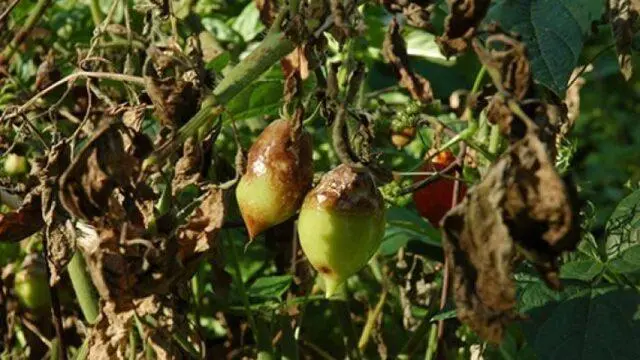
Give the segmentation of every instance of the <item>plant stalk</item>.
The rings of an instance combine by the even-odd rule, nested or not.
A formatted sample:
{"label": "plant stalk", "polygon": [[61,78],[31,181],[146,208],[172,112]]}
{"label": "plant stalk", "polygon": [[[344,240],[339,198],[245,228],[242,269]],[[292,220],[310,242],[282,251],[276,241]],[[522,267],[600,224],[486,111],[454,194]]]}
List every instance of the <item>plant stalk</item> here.
{"label": "plant stalk", "polygon": [[355,330],[351,320],[351,316],[347,300],[337,299],[335,300],[330,300],[334,314],[339,322],[344,338],[347,355],[350,360],[358,360],[362,359]]}
{"label": "plant stalk", "polygon": [[86,269],[86,263],[81,252],[77,250],[67,267],[72,283],[73,288],[84,316],[89,324],[95,324],[99,313],[98,299],[91,279]]}
{"label": "plant stalk", "polygon": [[189,138],[196,135],[201,127],[215,120],[224,110],[225,105],[279,60],[294,50],[296,44],[280,31],[274,32],[270,31],[260,45],[248,56],[239,63],[216,87],[211,94],[204,99],[200,109],[189,122],[179,129],[176,139],[160,149],[152,163],[157,163],[156,159],[161,161],[176,145],[181,144]]}

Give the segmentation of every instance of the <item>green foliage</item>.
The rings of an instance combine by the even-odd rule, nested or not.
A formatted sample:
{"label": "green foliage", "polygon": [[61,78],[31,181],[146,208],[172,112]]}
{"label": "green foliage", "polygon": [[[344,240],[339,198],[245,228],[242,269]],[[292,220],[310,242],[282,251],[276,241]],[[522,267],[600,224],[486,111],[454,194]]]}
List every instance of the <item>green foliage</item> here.
{"label": "green foliage", "polygon": [[604,2],[599,0],[580,1],[564,0],[553,1],[541,0],[532,0],[518,1],[502,0],[495,3],[485,21],[498,21],[503,27],[520,35],[527,46],[527,50],[536,80],[559,95],[565,90],[571,73],[578,62],[581,51],[590,30],[591,22],[599,19],[604,9]]}

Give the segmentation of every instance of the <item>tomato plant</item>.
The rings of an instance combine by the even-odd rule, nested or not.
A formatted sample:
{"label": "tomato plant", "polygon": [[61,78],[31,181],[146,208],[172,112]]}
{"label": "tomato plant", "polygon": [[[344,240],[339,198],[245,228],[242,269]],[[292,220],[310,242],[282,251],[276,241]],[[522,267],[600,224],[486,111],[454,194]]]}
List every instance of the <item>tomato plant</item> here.
{"label": "tomato plant", "polygon": [[638,233],[640,128],[637,121],[637,66],[638,7],[635,1],[447,0],[259,0],[127,1],[15,0],[0,3],[0,326],[2,358],[39,358],[410,359],[640,359],[638,308],[640,276]]}

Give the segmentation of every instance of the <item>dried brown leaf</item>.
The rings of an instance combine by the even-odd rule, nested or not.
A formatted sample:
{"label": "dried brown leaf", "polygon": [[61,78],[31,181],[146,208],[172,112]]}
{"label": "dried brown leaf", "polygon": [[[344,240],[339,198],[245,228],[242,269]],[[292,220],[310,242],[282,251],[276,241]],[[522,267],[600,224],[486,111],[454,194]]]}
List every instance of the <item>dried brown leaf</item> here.
{"label": "dried brown leaf", "polygon": [[618,62],[622,73],[626,80],[630,79],[633,73],[632,52],[632,44],[634,35],[637,30],[637,22],[640,10],[640,1],[636,0],[608,0],[609,20],[612,26],[614,36],[616,43],[616,48],[618,55]]}
{"label": "dried brown leaf", "polygon": [[176,232],[176,237],[179,245],[178,254],[178,260],[184,264],[195,255],[206,252],[216,247],[215,241],[218,233],[221,229],[224,222],[225,212],[225,206],[224,191],[218,188],[212,187],[205,195],[200,205],[189,217],[186,224],[179,226]]}
{"label": "dried brown leaf", "polygon": [[433,29],[433,27],[430,20],[432,12],[435,6],[434,1],[430,0],[380,0],[387,10],[393,13],[400,13],[404,15],[408,24],[429,31]]}
{"label": "dried brown leaf", "polygon": [[442,52],[446,56],[451,56],[465,52],[468,48],[469,42],[476,34],[477,28],[484,18],[491,2],[490,0],[446,0],[449,6],[450,12],[445,21],[445,30],[443,35],[436,38]]}
{"label": "dried brown leaf", "polygon": [[196,138],[192,137],[184,141],[182,157],[177,162],[175,168],[175,174],[172,183],[172,191],[174,195],[179,193],[187,186],[196,184],[201,180],[202,156],[202,150],[198,141]]}
{"label": "dried brown leaf", "polygon": [[444,249],[452,271],[454,293],[460,320],[468,324],[484,338],[493,342],[501,341],[506,325],[519,317],[515,309],[515,286],[511,274],[518,261],[524,257],[534,264],[548,284],[555,289],[560,287],[556,258],[561,252],[573,249],[579,240],[579,224],[576,217],[577,206],[573,186],[568,182],[560,178],[549,159],[545,146],[533,133],[529,133],[521,140],[512,145],[505,156],[498,161],[479,184],[470,190],[464,201],[449,212],[443,222]]}
{"label": "dried brown leaf", "polygon": [[34,234],[42,229],[45,224],[42,217],[41,206],[41,195],[39,189],[35,189],[26,196],[21,205],[17,210],[0,214],[0,238],[2,242],[18,242]]}
{"label": "dried brown leaf", "polygon": [[114,218],[122,218],[123,213],[122,202],[124,197],[140,198],[142,188],[136,179],[141,167],[142,160],[150,149],[150,141],[142,134],[134,133],[128,128],[116,123],[110,123],[100,129],[76,157],[60,179],[60,185],[59,198],[66,211],[76,217],[88,220],[93,220],[107,214]]}
{"label": "dried brown leaf", "polygon": [[[98,323],[91,328],[88,335],[89,341],[89,352],[87,358],[96,359],[126,359],[130,358],[129,336],[131,331],[136,331],[136,316],[143,324],[142,342],[151,345],[154,350],[156,359],[182,359],[186,357],[182,350],[172,339],[172,334],[176,332],[188,335],[189,331],[185,316],[176,310],[175,296],[164,296],[152,295],[147,297],[133,300],[127,303],[126,307],[119,306],[111,301],[106,301],[102,307]],[[152,319],[153,323],[148,323],[146,319]]]}
{"label": "dried brown leaf", "polygon": [[197,90],[192,82],[184,81],[180,79],[176,80],[172,78],[162,79],[158,79],[150,77],[145,77],[145,86],[148,94],[154,106],[154,112],[160,121],[162,125],[172,128],[176,128],[184,124],[194,115],[198,108],[199,96],[199,90]]}
{"label": "dried brown leaf", "polygon": [[433,94],[429,81],[418,74],[411,71],[405,43],[400,33],[397,20],[394,18],[391,22],[384,41],[382,50],[385,59],[393,65],[400,80],[400,85],[408,90],[413,98],[424,103],[430,103],[433,99]]}
{"label": "dried brown leaf", "polygon": [[256,7],[259,11],[261,20],[268,28],[272,23],[276,17],[278,12],[278,4],[276,0],[255,0]]}

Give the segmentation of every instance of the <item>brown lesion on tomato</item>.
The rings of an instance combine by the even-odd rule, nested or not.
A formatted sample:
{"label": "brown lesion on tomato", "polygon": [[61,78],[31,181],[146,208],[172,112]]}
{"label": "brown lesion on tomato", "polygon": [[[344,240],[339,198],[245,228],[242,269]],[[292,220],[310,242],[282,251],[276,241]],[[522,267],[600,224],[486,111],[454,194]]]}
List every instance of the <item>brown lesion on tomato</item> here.
{"label": "brown lesion on tomato", "polygon": [[328,275],[330,275],[334,272],[326,265],[322,265],[318,266],[318,271],[323,274]]}
{"label": "brown lesion on tomato", "polygon": [[[291,122],[285,119],[280,119],[274,121],[266,127],[249,150],[247,164],[248,164],[246,176],[253,177],[265,176],[267,173],[279,182],[282,189],[287,189],[283,193],[287,198],[282,200],[286,203],[294,204],[296,208],[300,206],[304,198],[305,193],[311,188],[313,177],[312,146],[312,139],[309,133],[303,132],[297,142],[294,142],[291,135],[293,130]],[[265,173],[256,173],[251,165],[260,162]]]}
{"label": "brown lesion on tomato", "polygon": [[245,223],[249,236],[250,240],[253,240],[254,238],[268,227],[265,223],[259,220],[252,216],[248,215],[244,215],[245,217]]}
{"label": "brown lesion on tomato", "polygon": [[338,166],[323,176],[320,182],[307,196],[304,206],[318,207],[337,210],[347,213],[367,213],[372,211],[381,212],[384,207],[382,196],[377,190],[372,178],[370,174],[357,172],[347,165],[343,164]]}

